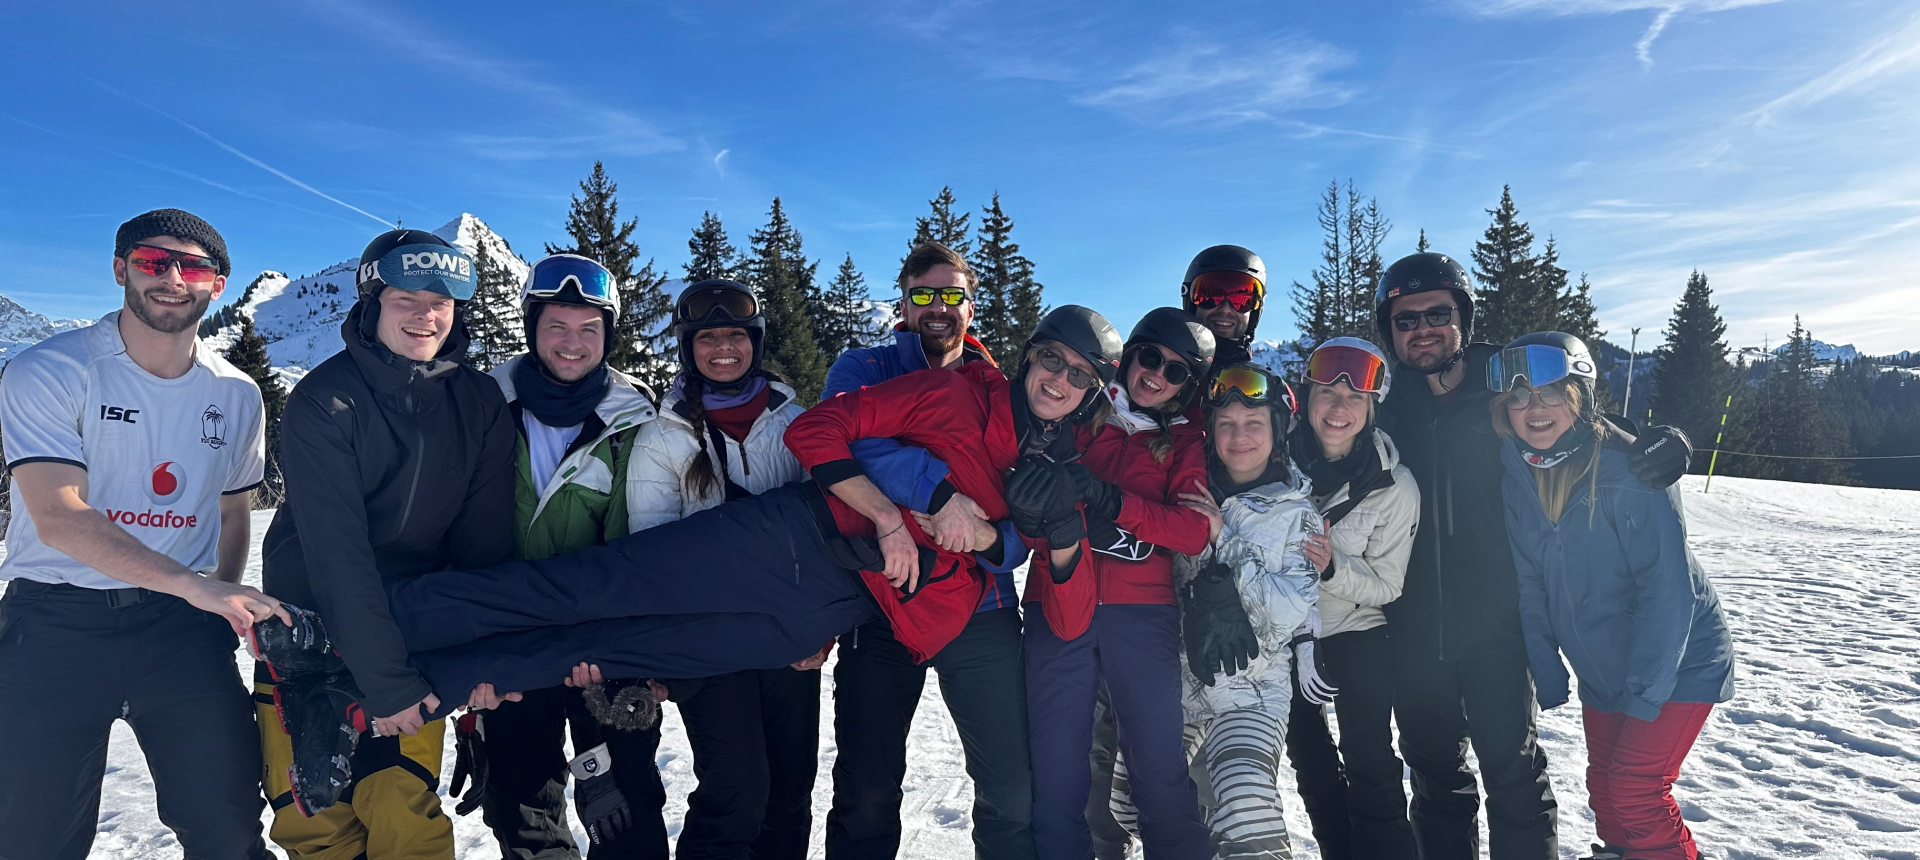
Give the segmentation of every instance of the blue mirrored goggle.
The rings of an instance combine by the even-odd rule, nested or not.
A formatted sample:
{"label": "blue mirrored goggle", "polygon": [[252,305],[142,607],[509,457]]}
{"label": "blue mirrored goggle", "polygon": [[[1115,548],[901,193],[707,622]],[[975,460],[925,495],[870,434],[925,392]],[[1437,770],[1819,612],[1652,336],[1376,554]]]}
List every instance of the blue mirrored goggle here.
{"label": "blue mirrored goggle", "polygon": [[598,262],[574,255],[553,255],[537,261],[530,271],[527,282],[522,292],[522,299],[549,299],[558,296],[570,286],[577,289],[582,298],[591,303],[617,309],[618,300],[609,271]]}
{"label": "blue mirrored goggle", "polygon": [[1557,347],[1542,345],[1528,345],[1504,349],[1489,360],[1487,382],[1493,392],[1511,391],[1517,380],[1535,388],[1562,380],[1573,374],[1572,360],[1568,352]]}

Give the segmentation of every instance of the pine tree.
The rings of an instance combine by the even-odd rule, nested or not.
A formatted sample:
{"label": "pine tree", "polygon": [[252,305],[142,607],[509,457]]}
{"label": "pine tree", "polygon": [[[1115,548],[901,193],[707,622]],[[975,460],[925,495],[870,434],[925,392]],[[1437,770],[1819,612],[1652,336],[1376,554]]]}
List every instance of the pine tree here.
{"label": "pine tree", "polygon": [[1376,200],[1369,200],[1363,205],[1354,183],[1349,179],[1343,200],[1338,181],[1330,183],[1318,204],[1316,214],[1323,236],[1320,265],[1313,270],[1311,287],[1294,282],[1292,288],[1295,317],[1301,331],[1301,347],[1307,350],[1329,339],[1344,336],[1367,338],[1376,336],[1372,321],[1374,288],[1384,268],[1379,251],[1391,226],[1381,213]]}
{"label": "pine tree", "polygon": [[997,191],[984,208],[977,234],[978,243],[969,261],[979,278],[973,332],[1001,366],[1010,368],[1017,364],[1020,349],[1044,313],[1041,285],[1033,280],[1034,266],[1010,236],[1015,223],[1004,211]]}
{"label": "pine tree", "polygon": [[1476,335],[1495,343],[1505,343],[1521,335],[1537,331],[1554,329],[1558,324],[1558,290],[1549,271],[1544,281],[1540,270],[1543,260],[1557,269],[1557,249],[1548,244],[1553,260],[1535,256],[1532,249],[1534,237],[1528,224],[1520,219],[1508,185],[1504,187],[1499,207],[1485,211],[1494,219],[1473,249],[1474,276],[1478,284]]}
{"label": "pine tree", "polygon": [[815,334],[815,326],[808,309],[815,294],[814,277],[817,264],[808,262],[802,252],[802,237],[788,221],[779,198],[774,197],[766,227],[752,234],[749,254],[745,264],[748,281],[758,295],[766,321],[764,360],[767,367],[783,375],[797,392],[803,404],[817,401],[824,383],[825,365]]}
{"label": "pine tree", "polygon": [[1724,339],[1726,326],[1713,302],[1707,275],[1696,270],[1690,276],[1684,292],[1665,331],[1665,343],[1655,350],[1655,365],[1651,375],[1653,420],[1680,428],[1700,448],[1711,447],[1726,398],[1736,385],[1737,377],[1728,360],[1730,350]]}
{"label": "pine tree", "polygon": [[476,287],[474,297],[466,306],[466,322],[470,335],[468,363],[479,370],[489,370],[531,346],[524,343],[524,323],[518,311],[518,294],[521,284],[510,269],[493,255],[486,242],[477,242],[474,256]]}
{"label": "pine tree", "polygon": [[969,231],[970,213],[962,212],[955,216],[956,200],[950,186],[944,186],[936,197],[929,201],[930,216],[916,219],[916,235],[909,241],[909,251],[916,245],[929,241],[937,241],[964,257],[969,256],[971,249],[968,237]]}
{"label": "pine tree", "polygon": [[684,267],[687,282],[692,283],[708,279],[739,279],[742,263],[736,249],[730,242],[719,217],[710,212],[704,212],[699,227],[695,228],[688,244],[691,259]]}
{"label": "pine tree", "polygon": [[671,300],[662,289],[666,277],[655,272],[652,258],[636,270],[641,252],[631,238],[638,219],[618,220],[617,185],[608,178],[602,163],[597,160],[589,177],[579,184],[581,194],[572,197],[565,230],[572,240],[571,246],[547,244],[547,253],[571,253],[597,260],[612,273],[621,302],[622,315],[616,322],[614,344],[607,359],[613,367],[634,374],[656,391],[663,390],[674,374],[677,351],[671,347],[671,328],[663,324],[672,311]]}
{"label": "pine tree", "polygon": [[1737,473],[1753,477],[1813,483],[1844,484],[1857,482],[1847,461],[1838,459],[1853,454],[1847,428],[1815,372],[1817,361],[1810,336],[1797,315],[1791,339],[1767,367],[1733,435],[1739,450],[1773,457],[1735,457]]}
{"label": "pine tree", "polygon": [[814,317],[817,340],[824,351],[837,354],[847,349],[863,348],[875,342],[881,335],[869,311],[871,297],[865,280],[848,253],[833,279],[823,291],[823,313]]}
{"label": "pine tree", "polygon": [[1419,236],[1416,246],[1415,253],[1427,253],[1430,249],[1430,245],[1424,231],[1423,227],[1419,232]]}
{"label": "pine tree", "polygon": [[255,381],[260,391],[262,400],[266,456],[266,468],[260,501],[262,507],[276,506],[283,497],[283,478],[278,464],[280,419],[287,401],[287,389],[271,365],[266,339],[256,331],[250,316],[238,315],[241,330],[223,355],[228,361]]}

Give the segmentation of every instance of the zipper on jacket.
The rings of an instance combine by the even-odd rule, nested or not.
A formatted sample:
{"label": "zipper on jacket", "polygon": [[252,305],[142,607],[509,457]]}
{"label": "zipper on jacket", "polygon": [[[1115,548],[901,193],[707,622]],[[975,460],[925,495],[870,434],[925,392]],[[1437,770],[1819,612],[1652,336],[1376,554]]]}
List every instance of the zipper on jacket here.
{"label": "zipper on jacket", "polygon": [[414,380],[418,373],[418,366],[410,368],[404,403],[409,417],[414,421],[416,434],[415,464],[412,473],[410,486],[396,532],[396,539],[404,535],[418,487],[425,454],[424,432],[420,425],[415,404],[413,389]]}
{"label": "zipper on jacket", "polygon": [[[1444,568],[1441,536],[1436,530],[1434,545],[1436,587],[1437,591],[1436,610],[1436,645],[1438,657],[1442,662],[1446,661],[1445,642],[1445,609]],[[1440,454],[1437,428],[1438,416],[1428,427],[1430,447],[1429,452],[1442,472],[1443,481],[1450,482],[1451,474],[1448,462]],[[1440,512],[1440,488],[1436,486],[1433,490],[1436,515]]]}

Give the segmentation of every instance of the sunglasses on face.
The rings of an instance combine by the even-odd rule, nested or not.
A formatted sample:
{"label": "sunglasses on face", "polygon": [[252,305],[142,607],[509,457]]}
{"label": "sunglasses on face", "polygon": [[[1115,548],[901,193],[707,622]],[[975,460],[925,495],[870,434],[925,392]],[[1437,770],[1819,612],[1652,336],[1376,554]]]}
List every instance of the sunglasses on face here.
{"label": "sunglasses on face", "polygon": [[194,283],[207,283],[218,277],[218,265],[212,258],[151,245],[135,244],[126,256],[129,265],[150,276],[163,277],[171,267],[178,265],[182,281]]}
{"label": "sunglasses on face", "polygon": [[1192,302],[1198,309],[1212,309],[1223,303],[1240,312],[1250,312],[1260,308],[1265,287],[1258,279],[1245,272],[1217,271],[1200,274],[1194,279],[1189,288]]}
{"label": "sunglasses on face", "polygon": [[1049,373],[1059,373],[1065,371],[1068,383],[1076,388],[1084,390],[1091,390],[1102,384],[1096,375],[1070,365],[1063,355],[1047,347],[1036,347],[1035,359],[1040,366]]}
{"label": "sunglasses on face", "polygon": [[1522,412],[1528,409],[1533,401],[1547,407],[1559,407],[1567,402],[1565,395],[1558,388],[1544,387],[1542,388],[1515,388],[1509,395],[1505,405],[1510,412]]}
{"label": "sunglasses on face", "polygon": [[1170,384],[1177,386],[1184,385],[1191,377],[1190,368],[1184,362],[1167,359],[1157,347],[1147,346],[1136,353],[1136,362],[1143,369],[1149,371],[1159,370],[1164,379]]}
{"label": "sunglasses on face", "polygon": [[1404,332],[1413,331],[1420,327],[1420,323],[1423,319],[1427,327],[1437,328],[1449,325],[1452,321],[1456,308],[1449,306],[1428,308],[1423,311],[1412,311],[1395,314],[1390,318],[1396,330]]}
{"label": "sunglasses on face", "polygon": [[954,307],[961,305],[970,300],[965,288],[957,287],[911,287],[907,293],[909,301],[914,305],[925,307],[933,304],[937,296],[944,305]]}

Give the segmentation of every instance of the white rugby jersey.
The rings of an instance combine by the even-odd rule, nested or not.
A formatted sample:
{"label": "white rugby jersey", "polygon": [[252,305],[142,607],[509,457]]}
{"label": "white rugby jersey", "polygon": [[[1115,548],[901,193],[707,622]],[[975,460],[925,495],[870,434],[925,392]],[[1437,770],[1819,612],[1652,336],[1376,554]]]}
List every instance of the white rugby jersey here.
{"label": "white rugby jersey", "polygon": [[[262,396],[251,378],[197,340],[192,368],[178,379],[161,379],[140,368],[126,353],[115,310],[89,327],[60,334],[28,349],[9,362],[0,376],[0,441],[8,467],[47,461],[70,463],[87,469],[87,501],[147,546],[196,571],[212,574],[217,566],[220,495],[247,491],[260,484],[265,469]],[[23,579],[101,589],[128,587],[40,542],[26,506],[16,500],[6,534],[6,559],[0,563],[0,580]]]}

